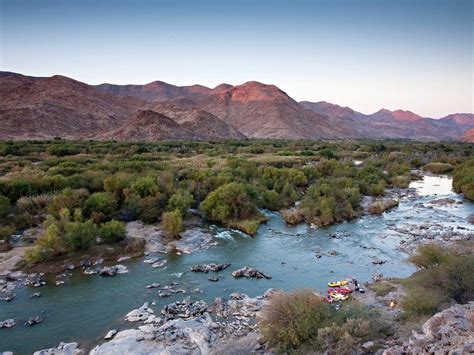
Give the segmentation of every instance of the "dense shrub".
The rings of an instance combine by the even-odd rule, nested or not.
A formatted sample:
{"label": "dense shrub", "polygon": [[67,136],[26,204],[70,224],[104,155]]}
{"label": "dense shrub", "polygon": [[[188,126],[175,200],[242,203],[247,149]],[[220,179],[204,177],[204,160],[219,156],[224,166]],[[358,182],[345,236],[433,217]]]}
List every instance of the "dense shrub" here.
{"label": "dense shrub", "polygon": [[317,339],[322,349],[328,350],[336,354],[341,354],[360,353],[360,344],[375,337],[379,337],[370,320],[358,318],[359,319],[347,319],[347,321],[342,324],[337,324],[335,323],[330,326],[324,328],[318,329],[318,335]]}
{"label": "dense shrub", "polygon": [[13,226],[9,225],[2,225],[4,226],[0,226],[0,252],[3,252],[8,250],[11,249],[10,240],[11,236],[14,232],[15,230]]}
{"label": "dense shrub", "polygon": [[263,216],[259,216],[258,218],[241,220],[233,220],[228,222],[227,225],[228,227],[236,229],[242,231],[247,234],[252,236],[256,235],[258,229],[261,223],[265,222],[266,218]]}
{"label": "dense shrub", "polygon": [[267,342],[281,353],[304,353],[327,352],[340,354],[347,353],[358,353],[362,351],[361,344],[369,340],[375,340],[391,333],[390,328],[380,320],[379,315],[354,302],[344,304],[340,309],[336,310],[323,299],[310,290],[302,290],[287,294],[282,292],[272,296],[269,302],[264,308],[258,321],[261,332]]}
{"label": "dense shrub", "polygon": [[11,205],[10,201],[6,196],[0,195],[0,218],[5,218],[11,211]]}
{"label": "dense shrub", "polygon": [[368,209],[371,214],[380,214],[393,208],[399,205],[399,201],[394,199],[389,199],[383,200],[385,199],[380,199],[370,204]]}
{"label": "dense shrub", "polygon": [[107,243],[112,244],[119,242],[125,239],[126,233],[126,229],[124,223],[114,220],[105,223],[100,226],[99,230],[99,234],[103,241]]}
{"label": "dense shrub", "polygon": [[96,224],[91,220],[83,221],[81,211],[77,209],[72,217],[69,210],[63,209],[60,214],[60,218],[57,219],[51,216],[44,222],[44,231],[37,239],[34,246],[25,252],[25,258],[27,262],[34,263],[46,261],[50,260],[57,256],[68,253],[72,254],[78,251],[86,249],[93,245],[98,235],[98,230]]}
{"label": "dense shrub", "polygon": [[435,174],[445,174],[453,171],[454,170],[454,166],[450,164],[438,162],[432,162],[423,166],[423,170],[428,171]]}
{"label": "dense shrub", "polygon": [[320,225],[328,225],[337,222],[354,218],[356,214],[354,209],[359,205],[361,197],[359,190],[349,178],[338,178],[336,179],[322,179],[309,187],[302,201],[300,208],[302,211],[306,221]]}
{"label": "dense shrub", "polygon": [[163,229],[165,233],[165,236],[169,239],[177,239],[183,230],[183,226],[182,217],[181,211],[177,210],[173,210],[175,211],[167,212],[163,213],[162,220]]}
{"label": "dense shrub", "polygon": [[222,186],[211,192],[201,204],[200,207],[209,219],[218,222],[225,223],[234,220],[241,220],[255,217],[258,213],[256,202],[256,194],[252,187],[241,183],[232,183]]}
{"label": "dense shrub", "polygon": [[[166,201],[163,195],[158,193],[152,196],[147,196],[143,198],[139,198],[136,200],[138,207],[138,218],[146,223],[153,223],[159,221],[159,220],[164,209],[164,205]],[[128,202],[130,203],[132,200],[129,199]]]}
{"label": "dense shrub", "polygon": [[474,158],[471,158],[460,165],[454,170],[453,179],[453,187],[455,191],[459,193],[463,193],[465,197],[474,202]]}
{"label": "dense shrub", "polygon": [[145,177],[138,178],[133,184],[132,184],[130,189],[131,193],[138,195],[141,197],[145,197],[149,196],[154,195],[158,192],[159,192],[158,186],[154,178],[149,176]]}
{"label": "dense shrub", "polygon": [[416,253],[409,257],[409,261],[414,264],[421,269],[428,269],[439,266],[447,261],[448,255],[445,250],[435,244],[427,244],[419,246]]}
{"label": "dense shrub", "polygon": [[62,238],[62,232],[57,224],[50,224],[45,230],[39,237],[36,241],[34,247],[30,248],[25,251],[25,260],[30,263],[34,263],[46,261],[53,259],[55,257],[65,253],[67,251],[64,240]]}
{"label": "dense shrub", "polygon": [[88,220],[84,222],[78,220],[65,223],[63,233],[64,233],[63,237],[66,244],[66,247],[69,252],[73,252],[86,249],[90,247],[95,241],[98,234],[97,227],[92,220]]}
{"label": "dense shrub", "polygon": [[402,302],[402,306],[408,318],[414,318],[426,315],[430,315],[439,310],[443,304],[453,300],[459,303],[465,303],[474,298],[474,255],[472,252],[467,254],[462,254],[450,249],[446,249],[433,245],[419,246],[416,254],[409,259],[422,270],[403,281],[407,288],[407,295]]}
{"label": "dense shrub", "polygon": [[54,217],[59,218],[60,210],[67,209],[71,211],[83,207],[84,203],[89,196],[89,191],[83,188],[77,189],[66,188],[60,194],[54,195],[51,202],[48,206],[48,212],[54,216]]}
{"label": "dense shrub", "polygon": [[269,343],[270,346],[274,346],[283,351],[298,348],[309,342],[313,342],[317,337],[319,328],[323,328],[330,321],[331,315],[331,311],[326,301],[309,290],[303,290],[288,294],[280,293],[273,296],[263,311],[259,323],[259,327],[264,337]]}
{"label": "dense shrub", "polygon": [[188,210],[192,205],[194,201],[192,194],[186,190],[180,189],[174,193],[169,199],[167,205],[167,210],[170,211],[179,210],[182,215],[185,216]]}
{"label": "dense shrub", "polygon": [[293,208],[291,209],[283,210],[282,213],[282,217],[285,222],[290,225],[295,225],[303,222],[305,217],[303,212],[301,209],[297,208]]}
{"label": "dense shrub", "polygon": [[399,175],[400,176],[394,176],[391,180],[391,184],[394,186],[392,187],[401,188],[408,188],[409,185],[411,180],[409,176]]}
{"label": "dense shrub", "polygon": [[334,153],[331,149],[327,148],[325,148],[321,150],[320,149],[319,154],[329,160],[330,159],[334,159],[335,157]]}
{"label": "dense shrub", "polygon": [[412,319],[416,319],[423,316],[428,316],[433,314],[437,312],[441,303],[442,303],[444,298],[442,294],[437,290],[430,289],[426,289],[422,287],[413,287],[410,291],[402,300],[401,305],[407,318]]}
{"label": "dense shrub", "polygon": [[96,192],[88,197],[84,205],[84,210],[87,216],[92,218],[96,223],[105,221],[114,217],[118,207],[117,202],[114,195],[108,192]]}

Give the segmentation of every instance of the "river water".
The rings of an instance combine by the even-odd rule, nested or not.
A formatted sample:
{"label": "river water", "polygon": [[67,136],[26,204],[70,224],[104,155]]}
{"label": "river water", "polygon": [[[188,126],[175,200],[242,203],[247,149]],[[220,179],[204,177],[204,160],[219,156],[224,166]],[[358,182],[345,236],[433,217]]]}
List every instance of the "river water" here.
{"label": "river water", "polygon": [[[312,288],[323,291],[328,281],[354,276],[360,281],[370,281],[374,273],[392,277],[406,277],[415,271],[414,267],[406,262],[406,254],[397,249],[400,241],[407,236],[393,230],[394,226],[438,223],[447,228],[454,227],[472,233],[474,228],[467,223],[467,216],[474,213],[474,205],[451,191],[451,178],[439,176],[426,176],[423,181],[413,182],[410,187],[416,189],[418,197],[404,196],[398,207],[380,216],[366,216],[357,220],[319,229],[311,229],[305,224],[293,227],[286,226],[278,213],[268,213],[269,221],[259,229],[258,234],[254,238],[213,226],[208,226],[218,242],[216,246],[187,255],[166,255],[167,263],[165,268],[153,268],[148,264],[143,263],[143,258],[121,262],[129,268],[129,273],[106,278],[95,275],[84,275],[77,269],[63,286],[55,286],[53,281],[43,288],[16,288],[16,300],[0,303],[0,320],[12,318],[18,323],[14,329],[0,329],[0,351],[13,351],[19,354],[27,354],[33,351],[55,346],[60,342],[77,341],[81,348],[89,349],[101,340],[108,330],[128,328],[132,325],[123,321],[124,314],[148,301],[156,301],[155,313],[166,304],[187,296],[212,302],[216,296],[226,297],[234,291],[246,293],[251,296],[261,294],[269,288],[280,288],[286,290],[301,288]],[[231,267],[219,273],[223,278],[215,284],[206,278],[212,274],[192,273],[188,270],[194,264],[211,262],[232,263]],[[188,290],[188,295],[177,294],[167,298],[158,298],[156,290],[147,290],[145,286],[154,282],[166,284],[178,281],[178,287]],[[235,279],[231,276],[231,271],[244,266],[254,267],[271,275],[272,279],[255,280]],[[44,322],[32,327],[23,324],[30,317],[43,312]],[[429,202],[442,197],[449,197],[463,204],[434,205]],[[384,265],[371,264],[374,259],[386,260]],[[40,290],[42,297],[30,299],[30,295]],[[335,251],[339,254],[334,256],[323,255],[331,251]],[[201,288],[203,293],[192,293],[195,288]],[[323,254],[319,259],[315,257],[316,252]]]}

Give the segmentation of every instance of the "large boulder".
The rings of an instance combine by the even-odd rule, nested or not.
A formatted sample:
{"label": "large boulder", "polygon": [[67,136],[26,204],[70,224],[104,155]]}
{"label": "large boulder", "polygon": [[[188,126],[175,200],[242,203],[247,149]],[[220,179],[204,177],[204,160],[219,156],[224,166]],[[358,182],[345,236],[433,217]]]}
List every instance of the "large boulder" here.
{"label": "large boulder", "polygon": [[16,326],[16,324],[14,320],[12,319],[8,319],[4,321],[0,321],[0,328],[11,328]]}
{"label": "large boulder", "polygon": [[261,278],[271,279],[271,276],[264,273],[256,269],[247,267],[242,268],[234,271],[232,274],[233,277],[238,278],[244,277],[248,278],[252,278],[263,279]]}
{"label": "large boulder", "polygon": [[231,264],[225,263],[221,264],[212,263],[208,264],[200,264],[192,266],[190,269],[193,272],[202,272],[207,273],[210,271],[217,272],[225,269],[229,267]]}
{"label": "large boulder", "polygon": [[151,316],[155,313],[154,312],[149,306],[148,302],[145,302],[140,308],[133,310],[126,315],[125,319],[130,322],[145,321]]}

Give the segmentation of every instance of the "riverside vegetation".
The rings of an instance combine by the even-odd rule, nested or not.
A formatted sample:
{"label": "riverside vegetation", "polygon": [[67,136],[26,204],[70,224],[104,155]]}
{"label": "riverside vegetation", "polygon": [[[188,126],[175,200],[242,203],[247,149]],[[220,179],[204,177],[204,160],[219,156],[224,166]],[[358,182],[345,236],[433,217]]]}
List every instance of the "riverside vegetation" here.
{"label": "riverside vegetation", "polygon": [[[382,197],[386,188],[406,188],[413,178],[412,169],[424,168],[430,171],[443,172],[454,170],[454,188],[470,199],[474,198],[474,174],[473,145],[458,143],[433,143],[393,141],[281,141],[261,140],[204,142],[167,142],[145,143],[72,141],[55,140],[51,141],[7,142],[0,143],[0,212],[2,249],[8,249],[10,236],[14,231],[41,225],[43,232],[26,254],[26,261],[31,264],[52,260],[63,255],[73,255],[104,244],[124,248],[136,248],[125,237],[125,222],[140,220],[146,223],[161,223],[169,240],[178,238],[191,209],[200,210],[204,219],[254,235],[265,218],[259,209],[280,210],[287,224],[306,222],[321,226],[355,218],[362,213],[361,202],[363,196]],[[362,166],[355,166],[357,161],[363,162]]]}
{"label": "riverside vegetation", "polygon": [[[144,247],[134,238],[127,238],[126,223],[137,220],[150,224],[159,224],[165,239],[171,241],[177,240],[188,226],[207,221],[237,229],[252,235],[266,219],[262,209],[280,211],[287,224],[304,222],[324,226],[355,218],[365,213],[378,214],[398,204],[388,189],[406,189],[411,180],[419,178],[418,169],[438,173],[453,173],[453,189],[472,201],[474,190],[474,172],[473,145],[458,143],[436,143],[393,141],[251,141],[129,143],[119,142],[54,141],[1,142],[0,210],[2,249],[10,248],[9,237],[16,231],[32,227],[39,228],[41,232],[25,255],[27,267],[46,264],[106,250],[122,255],[141,254]],[[390,345],[389,340],[397,339],[425,319],[455,303],[466,304],[474,298],[474,264],[471,241],[464,241],[461,247],[441,248],[435,245],[421,245],[409,260],[420,269],[408,279],[383,280],[367,286],[368,291],[380,298],[395,292],[401,313],[388,318],[383,307],[367,306],[356,297],[336,307],[310,290],[301,290],[290,293],[278,292],[268,300],[257,318],[258,331],[267,347],[279,353],[298,353],[333,351],[337,353],[372,352]]]}

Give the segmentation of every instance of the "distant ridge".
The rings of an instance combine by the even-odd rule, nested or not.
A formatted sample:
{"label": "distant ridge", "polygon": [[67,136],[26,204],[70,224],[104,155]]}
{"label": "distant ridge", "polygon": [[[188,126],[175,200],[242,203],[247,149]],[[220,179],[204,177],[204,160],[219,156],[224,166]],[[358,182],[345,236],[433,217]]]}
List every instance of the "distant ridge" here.
{"label": "distant ridge", "polygon": [[0,139],[44,139],[58,137],[73,139],[163,140],[272,138],[293,139],[378,138],[397,138],[439,140],[459,140],[472,141],[474,118],[473,113],[454,113],[437,120],[420,116],[410,111],[382,109],[370,115],[365,115],[350,108],[326,102],[297,102],[278,87],[253,81],[234,86],[223,83],[212,89],[201,85],[177,86],[157,80],[144,85],[124,85],[104,84],[93,86],[59,75],[48,77],[32,77],[10,72],[0,72]]}

